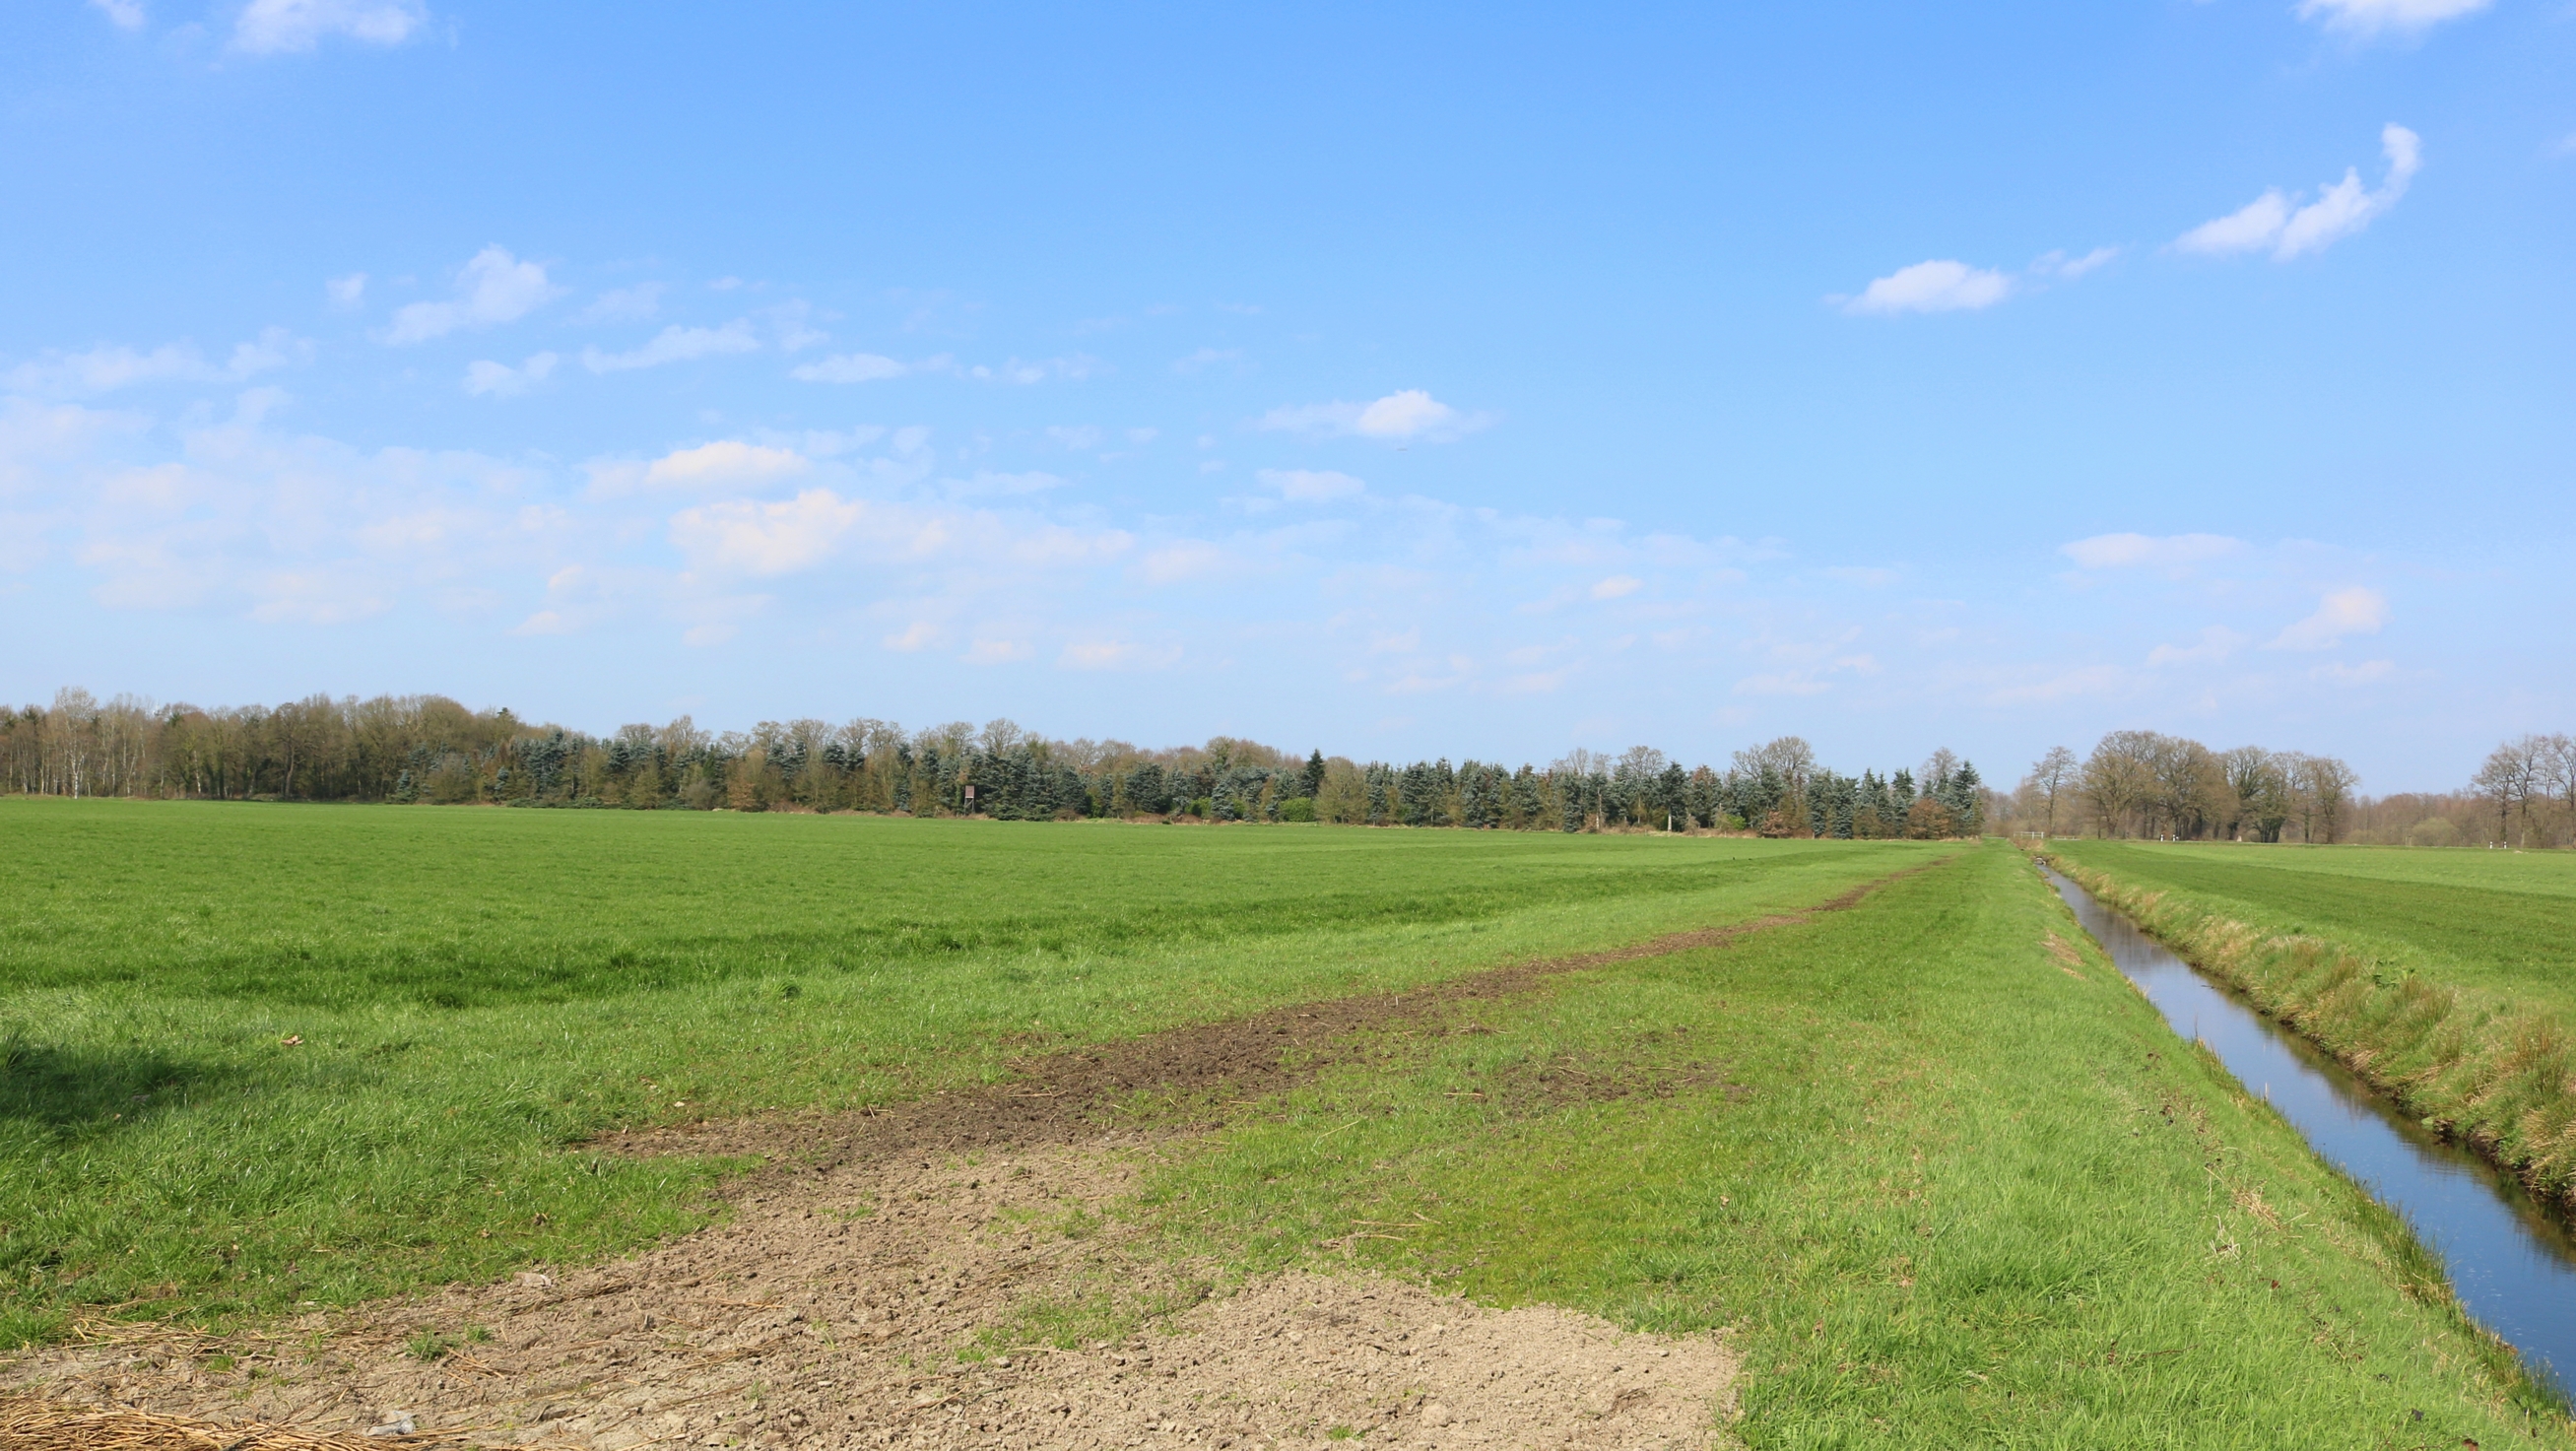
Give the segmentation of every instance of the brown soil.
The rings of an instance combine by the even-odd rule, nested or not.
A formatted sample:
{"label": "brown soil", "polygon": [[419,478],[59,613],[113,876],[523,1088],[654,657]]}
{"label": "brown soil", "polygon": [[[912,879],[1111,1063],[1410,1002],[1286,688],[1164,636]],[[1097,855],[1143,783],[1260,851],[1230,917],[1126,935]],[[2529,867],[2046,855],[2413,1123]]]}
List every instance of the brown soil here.
{"label": "brown soil", "polygon": [[[1425,1027],[1474,1032],[1472,1004],[1521,993],[1568,971],[1709,946],[1855,904],[1891,876],[1812,909],[1586,955],[1511,965],[1410,993],[1329,1000],[1023,1062],[1008,1082],[860,1116],[700,1125],[618,1137],[623,1152],[758,1155],[773,1162],[735,1185],[736,1216],[726,1225],[606,1266],[446,1290],[219,1338],[162,1326],[95,1324],[76,1342],[29,1353],[0,1369],[0,1390],[231,1424],[252,1417],[314,1433],[416,1426],[421,1438],[625,1449],[661,1445],[1125,1447],[1318,1445],[1366,1431],[1371,1443],[1437,1446],[1705,1446],[1722,1437],[1735,1360],[1716,1338],[1643,1336],[1552,1306],[1496,1311],[1385,1279],[1292,1274],[1220,1292],[1199,1268],[1132,1253],[1115,1214],[1155,1140],[1118,1124],[1121,1107],[1158,1099],[1157,1138],[1285,1088],[1356,1054],[1371,1031]],[[1535,1102],[1673,1089],[1673,1083],[1629,1084],[1568,1067],[1525,1088]]]}
{"label": "brown soil", "polygon": [[[1498,1311],[1381,1278],[1290,1273],[1222,1294],[1190,1268],[1129,1253],[1122,1223],[1101,1213],[1128,1192],[1151,1143],[1127,1136],[1113,1142],[848,1164],[747,1200],[735,1222],[641,1256],[559,1277],[539,1272],[218,1340],[135,1326],[23,1358],[5,1379],[62,1403],[131,1406],[222,1423],[251,1418],[325,1433],[411,1425],[424,1437],[621,1450],[649,1445],[1132,1447],[1324,1445],[1363,1430],[1371,1443],[1429,1447],[1708,1446],[1720,1433],[1735,1362],[1719,1338],[1645,1336],[1551,1306]],[[1071,1329],[1075,1348],[1036,1347]]]}

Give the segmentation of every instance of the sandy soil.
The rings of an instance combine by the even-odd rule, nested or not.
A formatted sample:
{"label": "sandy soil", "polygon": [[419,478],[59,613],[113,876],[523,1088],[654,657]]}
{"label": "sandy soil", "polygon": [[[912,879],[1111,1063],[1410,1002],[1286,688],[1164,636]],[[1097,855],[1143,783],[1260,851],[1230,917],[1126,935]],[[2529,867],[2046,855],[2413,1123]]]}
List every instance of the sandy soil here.
{"label": "sandy soil", "polygon": [[[1735,1362],[1718,1337],[1649,1337],[1550,1306],[1495,1312],[1417,1287],[1364,1276],[1284,1275],[1217,1296],[1179,1267],[1130,1256],[1105,1208],[1129,1188],[1150,1144],[1127,1140],[851,1164],[766,1187],[727,1225],[645,1255],[558,1278],[540,1271],[223,1341],[154,1331],[47,1350],[10,1366],[7,1382],[57,1398],[233,1422],[252,1418],[339,1430],[401,1425],[483,1441],[626,1448],[654,1445],[1029,1447],[1274,1446],[1347,1439],[1425,1447],[1703,1447],[1719,1439]],[[1068,1307],[1149,1304],[1158,1299],[1189,1306],[1137,1333],[1068,1350],[1011,1348]],[[425,1333],[454,1347],[426,1362],[411,1347]]]}

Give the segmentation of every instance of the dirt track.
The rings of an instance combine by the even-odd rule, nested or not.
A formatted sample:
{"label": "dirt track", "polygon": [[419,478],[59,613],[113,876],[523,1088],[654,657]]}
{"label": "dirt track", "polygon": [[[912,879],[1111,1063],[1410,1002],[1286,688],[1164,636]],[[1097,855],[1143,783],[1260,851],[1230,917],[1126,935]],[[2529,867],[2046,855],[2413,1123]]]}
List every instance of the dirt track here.
{"label": "dirt track", "polygon": [[[558,1277],[534,1270],[505,1285],[464,1286],[216,1341],[137,1326],[18,1358],[0,1382],[54,1398],[232,1422],[251,1417],[334,1431],[398,1423],[481,1442],[627,1448],[648,1445],[1267,1446],[1350,1437],[1423,1446],[1705,1446],[1719,1436],[1734,1359],[1714,1337],[1648,1337],[1549,1306],[1497,1313],[1411,1285],[1297,1273],[1218,1294],[1191,1268],[1128,1253],[1117,1218],[1099,1212],[1124,1197],[1156,1140],[1116,1126],[1111,1105],[1150,1093],[1183,1112],[1160,1116],[1156,1139],[1288,1087],[1360,1051],[1373,1029],[1473,1029],[1473,1004],[1523,993],[1566,971],[1704,947],[1856,904],[1886,878],[1809,910],[1578,957],[1511,965],[1407,994],[1341,998],[1022,1063],[1008,1082],[867,1115],[690,1126],[611,1140],[622,1152],[760,1154],[773,1162],[735,1185],[733,1222],[634,1258]],[[1081,1309],[1157,1303],[1172,1309],[1143,1333],[1066,1350],[1019,1350]]]}

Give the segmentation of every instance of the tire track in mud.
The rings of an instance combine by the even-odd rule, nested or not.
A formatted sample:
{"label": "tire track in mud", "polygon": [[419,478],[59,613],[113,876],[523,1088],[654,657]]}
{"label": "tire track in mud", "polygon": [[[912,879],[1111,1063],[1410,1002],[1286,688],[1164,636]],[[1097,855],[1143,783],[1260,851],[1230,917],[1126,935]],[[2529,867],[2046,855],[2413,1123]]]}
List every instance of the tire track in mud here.
{"label": "tire track in mud", "polygon": [[[1713,947],[1855,907],[1888,884],[1953,862],[1955,854],[1879,877],[1808,908],[1659,937],[1604,951],[1511,963],[1399,993],[1373,993],[1318,1000],[1013,1062],[1009,1079],[979,1088],[943,1092],[874,1109],[817,1116],[734,1119],[621,1133],[591,1141],[590,1147],[623,1155],[753,1156],[770,1162],[751,1176],[827,1170],[854,1161],[973,1147],[1027,1147],[1084,1142],[1127,1127],[1115,1118],[1119,1102],[1150,1094],[1221,1119],[1216,1110],[1279,1094],[1356,1057],[1359,1034],[1439,1023],[1463,1005],[1514,998],[1568,973]],[[1159,1127],[1186,1133],[1190,1123],[1165,1121]]]}

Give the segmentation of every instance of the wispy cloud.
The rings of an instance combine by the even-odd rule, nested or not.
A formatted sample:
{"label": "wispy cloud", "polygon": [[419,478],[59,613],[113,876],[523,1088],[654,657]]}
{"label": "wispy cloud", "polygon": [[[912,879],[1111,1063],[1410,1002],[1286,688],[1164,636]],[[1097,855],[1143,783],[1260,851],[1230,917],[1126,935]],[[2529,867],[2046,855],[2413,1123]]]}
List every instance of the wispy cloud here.
{"label": "wispy cloud", "polygon": [[1386,440],[1450,441],[1490,425],[1489,415],[1465,413],[1432,397],[1426,390],[1414,389],[1392,393],[1365,404],[1339,401],[1305,405],[1283,405],[1267,413],[1255,423],[1260,429],[1298,433],[1313,437],[1356,436]]}
{"label": "wispy cloud", "polygon": [[2327,593],[2314,613],[2288,627],[2266,644],[2267,649],[2296,650],[2320,650],[2334,647],[2351,635],[2377,633],[2390,618],[2386,597],[2375,590],[2358,586]]}
{"label": "wispy cloud", "polygon": [[1860,295],[1845,300],[1842,311],[1852,315],[1889,315],[1912,312],[1925,313],[1983,309],[2005,300],[2013,292],[2013,279],[1999,271],[1976,268],[1957,260],[1936,259],[1917,263],[1870,282]]}
{"label": "wispy cloud", "polygon": [[2151,667],[2223,662],[2249,641],[2249,637],[2222,626],[2213,625],[2204,628],[2196,642],[2189,645],[2160,644],[2150,651],[2146,663]]}
{"label": "wispy cloud", "polygon": [[801,381],[846,384],[872,382],[902,377],[912,371],[909,365],[887,356],[868,353],[851,353],[826,357],[791,369],[790,376]]}
{"label": "wispy cloud", "polygon": [[141,29],[146,19],[146,14],[139,0],[91,0],[92,4],[104,14],[118,28],[130,31]]}
{"label": "wispy cloud", "polygon": [[1358,496],[1367,490],[1364,481],[1349,474],[1332,471],[1262,469],[1256,473],[1261,483],[1277,491],[1283,499],[1292,502],[1318,503]]}
{"label": "wispy cloud", "polygon": [[641,491],[688,491],[701,493],[758,489],[809,473],[813,461],[795,449],[759,444],[737,439],[723,439],[675,450],[649,462],[633,460],[597,460],[588,465],[591,498],[607,499]]}
{"label": "wispy cloud", "polygon": [[629,287],[601,293],[577,315],[576,321],[586,323],[646,321],[658,315],[661,294],[666,290],[663,282],[649,281]]}
{"label": "wispy cloud", "polygon": [[2301,18],[2319,21],[2329,28],[2367,38],[2390,32],[2412,36],[2443,22],[2485,10],[2490,0],[2302,0],[2298,12]]}
{"label": "wispy cloud", "polygon": [[129,347],[105,345],[78,353],[49,351],[0,375],[0,385],[11,391],[49,396],[94,395],[156,382],[237,383],[312,355],[312,345],[279,328],[269,328],[257,338],[237,344],[224,364],[211,363],[191,342],[174,342],[141,353]]}
{"label": "wispy cloud", "polygon": [[251,0],[236,16],[232,43],[239,49],[256,54],[312,51],[324,38],[338,36],[369,44],[393,46],[411,38],[427,20],[424,8],[414,0]]}
{"label": "wispy cloud", "polygon": [[2207,534],[2188,534],[2169,536],[2150,536],[2134,533],[2117,533],[2090,537],[2063,545],[2059,551],[2087,570],[2135,567],[2178,568],[2236,553],[2246,547],[2243,539]]}
{"label": "wispy cloud", "polygon": [[2269,249],[2275,260],[2287,260],[2321,250],[2344,237],[2358,232],[2400,200],[2421,164],[2420,138],[2408,128],[2392,123],[2383,128],[2382,146],[2389,167],[2378,189],[2365,189],[2355,168],[2348,168],[2343,180],[2321,189],[2314,200],[2304,203],[2274,187],[2238,211],[2196,226],[2174,241],[2176,251],[2218,256]]}
{"label": "wispy cloud", "polygon": [[397,309],[383,341],[394,346],[422,343],[459,330],[481,328],[517,321],[562,291],[549,281],[543,264],[517,260],[509,250],[497,244],[482,249],[459,270],[452,300],[413,303]]}
{"label": "wispy cloud", "polygon": [[609,353],[595,347],[585,348],[581,358],[585,367],[595,373],[633,370],[708,357],[755,351],[761,346],[748,319],[737,319],[719,328],[668,326],[640,348],[620,353]]}
{"label": "wispy cloud", "polygon": [[502,398],[520,396],[548,377],[561,360],[552,351],[542,351],[527,358],[516,368],[495,361],[479,360],[468,364],[462,385],[468,395]]}

